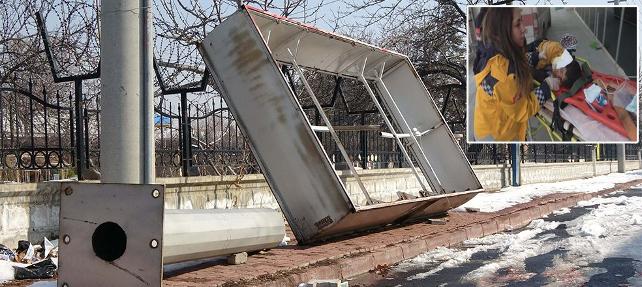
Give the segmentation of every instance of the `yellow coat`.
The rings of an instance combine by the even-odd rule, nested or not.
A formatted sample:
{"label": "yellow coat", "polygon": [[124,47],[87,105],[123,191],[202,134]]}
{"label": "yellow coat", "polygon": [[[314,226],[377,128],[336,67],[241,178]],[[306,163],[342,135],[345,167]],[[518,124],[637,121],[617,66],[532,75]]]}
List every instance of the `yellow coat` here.
{"label": "yellow coat", "polygon": [[486,140],[499,141],[525,141],[529,118],[536,114],[540,109],[540,104],[536,95],[532,93],[513,102],[518,90],[516,75],[513,71],[509,72],[509,60],[502,55],[496,54],[488,59],[482,70],[474,76],[476,87],[476,97],[474,119],[474,130],[476,139],[482,141]]}

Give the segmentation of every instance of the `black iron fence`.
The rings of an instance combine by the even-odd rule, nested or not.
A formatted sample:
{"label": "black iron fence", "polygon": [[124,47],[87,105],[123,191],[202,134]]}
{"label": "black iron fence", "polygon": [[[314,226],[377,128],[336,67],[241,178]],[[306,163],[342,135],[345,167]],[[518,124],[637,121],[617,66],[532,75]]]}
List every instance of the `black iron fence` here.
{"label": "black iron fence", "polygon": [[[0,87],[0,181],[40,181],[77,175],[81,179],[98,179],[100,168],[100,106],[96,89],[87,88],[83,82],[99,78],[99,68],[85,75],[59,76],[42,21],[37,17],[39,27],[55,84],[73,83],[73,87],[51,91],[54,87],[35,87],[30,81],[26,87]],[[206,70],[197,84],[167,89],[158,71],[158,66],[154,65],[160,90],[155,108],[156,175],[162,177],[212,175],[239,175],[262,172],[252,154],[250,146],[222,98],[213,96],[205,103],[188,102],[188,94],[205,93],[209,83],[209,74]],[[383,120],[374,108],[359,101],[361,91],[350,83],[351,79],[327,78],[332,84],[324,88],[326,95],[322,104],[348,154],[349,162],[345,162],[330,134],[322,131],[315,132],[327,155],[339,170],[349,164],[365,169],[394,168],[409,166],[393,139],[382,136],[382,132],[390,132],[382,125]],[[565,145],[547,144],[541,145],[521,145],[522,162],[575,162],[591,160],[591,147],[584,144]],[[462,138],[459,144],[472,165],[490,165],[503,164],[508,158],[508,145],[467,144]],[[310,123],[317,126],[324,126],[316,109],[299,91],[298,96]],[[597,160],[616,160],[616,145],[598,145]],[[303,90],[292,76],[288,68],[284,66],[283,71],[294,92]],[[640,145],[626,145],[626,159],[636,159]],[[180,103],[167,102],[163,99],[169,95],[180,95]],[[320,78],[333,76],[313,75]],[[465,131],[459,131],[455,134],[465,134]]]}
{"label": "black iron fence", "polygon": [[[36,181],[76,175],[89,179],[100,170],[100,110],[97,100],[88,101],[81,91],[80,101],[76,102],[74,94],[49,93],[46,88],[36,88],[30,83],[26,89],[0,87],[0,181]],[[261,172],[251,152],[250,143],[246,140],[231,113],[221,98],[217,97],[208,103],[198,104],[188,104],[186,108],[170,103],[160,102],[156,108],[156,170],[158,176],[237,175]],[[408,166],[394,141],[381,135],[384,130],[379,115],[365,113],[349,114],[339,111],[329,111],[330,117],[353,164],[364,169],[393,168]],[[556,144],[522,145],[522,162],[549,163],[591,161],[591,147],[585,144],[564,145]],[[472,165],[502,164],[508,157],[507,145],[465,144],[462,139],[461,147]],[[331,161],[339,168],[346,165],[329,133],[316,132]],[[616,160],[616,145],[597,146],[597,160]],[[640,145],[626,145],[626,159],[636,159]],[[313,109],[307,109],[307,115],[313,125],[322,125]],[[79,118],[75,111],[80,111]],[[82,136],[78,137],[78,130]]]}
{"label": "black iron fence", "polygon": [[30,82],[28,89],[20,89],[4,87],[0,87],[0,154],[1,166],[0,180],[20,180],[21,174],[9,172],[17,170],[34,171],[25,173],[36,181],[41,174],[37,171],[53,169],[62,169],[72,166],[75,153],[71,144],[74,140],[73,129],[73,109],[61,105],[61,96],[57,93],[52,97],[43,92],[42,97],[36,97],[33,92],[33,86]]}

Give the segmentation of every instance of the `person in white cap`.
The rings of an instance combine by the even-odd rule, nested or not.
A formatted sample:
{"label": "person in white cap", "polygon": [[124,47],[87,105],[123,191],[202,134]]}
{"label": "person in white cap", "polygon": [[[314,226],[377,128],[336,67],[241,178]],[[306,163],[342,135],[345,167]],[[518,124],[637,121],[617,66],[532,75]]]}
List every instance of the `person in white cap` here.
{"label": "person in white cap", "polygon": [[552,75],[559,80],[557,81],[553,80],[548,83],[552,90],[557,90],[561,87],[570,88],[577,79],[581,77],[582,72],[579,64],[570,53],[569,50],[574,51],[577,44],[577,42],[572,35],[567,34],[562,37],[561,42],[547,40],[543,40],[537,47],[538,55],[538,61],[535,67],[537,70],[546,69],[550,64]]}

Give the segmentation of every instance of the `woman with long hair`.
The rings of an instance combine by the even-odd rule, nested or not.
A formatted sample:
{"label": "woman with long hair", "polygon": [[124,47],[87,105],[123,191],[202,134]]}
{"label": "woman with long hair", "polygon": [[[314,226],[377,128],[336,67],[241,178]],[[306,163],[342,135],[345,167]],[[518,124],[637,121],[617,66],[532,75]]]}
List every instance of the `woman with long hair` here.
{"label": "woman with long hair", "polygon": [[559,85],[559,79],[550,76],[538,86],[534,85],[530,62],[525,49],[526,43],[524,34],[525,30],[521,20],[521,9],[513,7],[488,8],[482,22],[480,50],[474,63],[475,83],[477,88],[474,118],[474,133],[477,141],[525,141],[529,118],[536,114],[544,103],[551,97],[551,86],[556,89]]}

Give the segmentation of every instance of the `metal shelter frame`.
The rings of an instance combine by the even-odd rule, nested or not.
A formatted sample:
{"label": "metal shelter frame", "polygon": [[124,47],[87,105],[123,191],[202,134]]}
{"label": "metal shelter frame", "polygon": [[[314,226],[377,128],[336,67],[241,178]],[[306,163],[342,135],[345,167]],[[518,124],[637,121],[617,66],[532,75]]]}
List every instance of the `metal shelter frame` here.
{"label": "metal shelter frame", "polygon": [[[199,49],[222,94],[249,141],[256,158],[299,243],[310,243],[347,233],[403,221],[417,217],[442,213],[465,202],[483,189],[445,121],[408,58],[404,55],[331,33],[250,7],[245,6],[217,26],[204,40]],[[330,132],[344,160],[350,162],[348,154],[305,75],[307,70],[356,80],[362,84],[389,132],[381,135],[394,140],[421,187],[405,198],[390,202],[383,202],[368,190],[355,168],[349,165],[351,175],[360,188],[355,192],[347,190],[346,183],[340,179],[320,141],[317,132]],[[300,81],[314,105],[315,111],[322,119],[323,126],[313,126],[291,85],[294,77]],[[296,74],[283,73],[290,67]]]}

